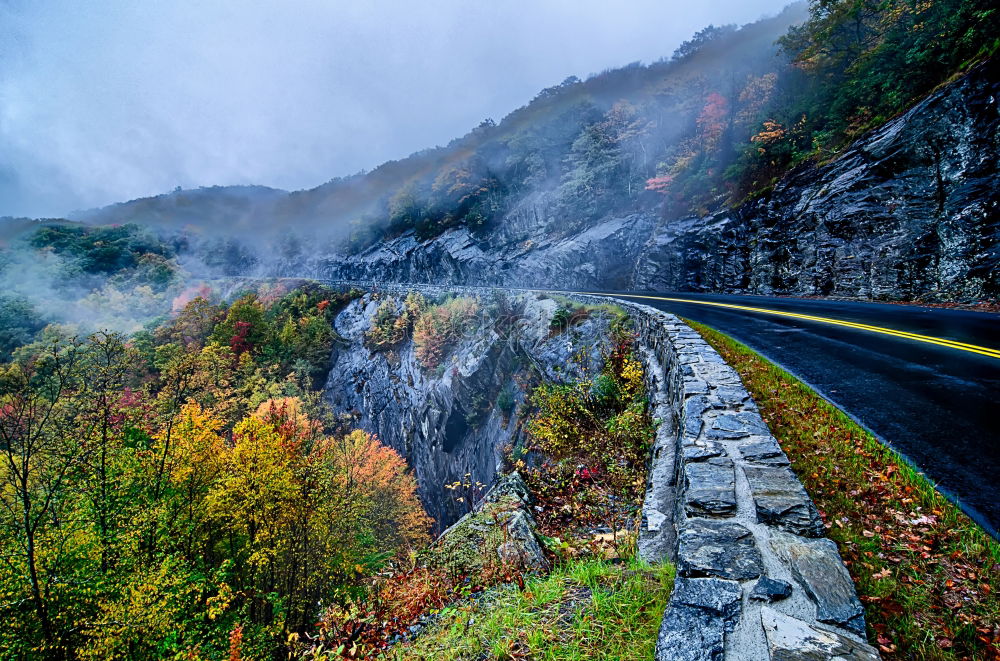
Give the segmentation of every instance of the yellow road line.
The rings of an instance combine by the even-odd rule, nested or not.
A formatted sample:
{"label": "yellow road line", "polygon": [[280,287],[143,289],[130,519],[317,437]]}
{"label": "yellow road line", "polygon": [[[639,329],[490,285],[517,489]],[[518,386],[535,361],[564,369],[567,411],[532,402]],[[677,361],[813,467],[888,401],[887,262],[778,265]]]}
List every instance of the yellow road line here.
{"label": "yellow road line", "polygon": [[871,325],[824,317],[778,310],[717,302],[633,294],[612,294],[596,292],[580,292],[586,294],[599,296],[649,299],[673,302],[697,304],[787,317],[841,326],[899,337],[971,352],[995,358],[1000,358],[1000,350],[956,341]]}

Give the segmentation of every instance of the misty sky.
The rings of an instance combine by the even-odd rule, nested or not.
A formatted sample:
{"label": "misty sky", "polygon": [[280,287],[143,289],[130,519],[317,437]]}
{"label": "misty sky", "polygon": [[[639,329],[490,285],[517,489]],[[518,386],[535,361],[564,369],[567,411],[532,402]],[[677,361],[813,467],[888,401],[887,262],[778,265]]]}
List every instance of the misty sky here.
{"label": "misty sky", "polygon": [[786,0],[359,0],[213,1],[0,0],[0,215],[52,216],[170,190],[176,186],[255,183],[288,189],[307,188],[458,137],[487,117],[497,119],[571,74],[581,77],[637,60],[648,62],[670,55],[676,46],[706,24],[745,23],[780,10]]}

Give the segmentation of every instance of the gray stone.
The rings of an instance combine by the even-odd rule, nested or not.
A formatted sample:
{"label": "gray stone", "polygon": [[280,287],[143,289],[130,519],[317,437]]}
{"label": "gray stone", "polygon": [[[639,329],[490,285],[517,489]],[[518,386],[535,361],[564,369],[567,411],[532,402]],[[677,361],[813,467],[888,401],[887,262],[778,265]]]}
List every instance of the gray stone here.
{"label": "gray stone", "polygon": [[856,593],[854,584],[840,557],[835,543],[828,539],[809,539],[775,531],[770,542],[775,552],[789,563],[794,577],[816,605],[816,616],[819,621],[843,627],[864,636],[865,626],[862,605]]}
{"label": "gray stone", "polygon": [[684,468],[686,483],[684,494],[685,502],[685,510],[689,516],[712,516],[721,517],[734,515],[736,509],[735,478],[733,463],[728,457],[715,457],[705,461],[687,463]]}
{"label": "gray stone", "polygon": [[503,501],[513,501],[525,505],[531,504],[532,498],[528,488],[519,472],[515,471],[501,477],[476,504],[475,511],[481,510],[484,505],[491,503],[499,503]]}
{"label": "gray stone", "polygon": [[681,363],[695,363],[701,361],[701,355],[698,351],[690,350],[686,350],[677,352],[677,360]]}
{"label": "gray stone", "polygon": [[741,385],[739,377],[733,369],[725,364],[703,362],[689,366],[694,375],[716,386],[723,385]]}
{"label": "gray stone", "polygon": [[723,661],[726,633],[732,630],[740,613],[741,601],[741,589],[737,582],[711,578],[705,579],[678,577],[658,634],[655,657],[656,661]]}
{"label": "gray stone", "polygon": [[682,449],[683,459],[688,462],[703,460],[722,456],[726,454],[726,450],[719,442],[713,441],[694,441],[684,445]]}
{"label": "gray stone", "polygon": [[722,440],[737,440],[753,435],[763,435],[769,433],[766,426],[758,413],[748,411],[732,413],[724,413],[714,418],[706,432],[707,438]]}
{"label": "gray stone", "polygon": [[776,466],[788,466],[790,463],[787,457],[782,450],[774,437],[768,436],[766,439],[748,443],[741,445],[739,449],[742,456],[745,460],[755,463]]}
{"label": "gray stone", "polygon": [[751,531],[738,523],[707,519],[690,519],[680,533],[678,552],[678,571],[681,576],[692,577],[715,577],[738,580],[757,578],[763,573],[763,564],[760,552],[757,548]]}
{"label": "gray stone", "polygon": [[744,469],[755,505],[758,521],[797,534],[809,537],[821,537],[824,533],[823,522],[817,510],[795,474],[788,467],[765,467],[745,466]]}
{"label": "gray stone", "polygon": [[683,380],[683,391],[686,396],[696,395],[698,394],[707,395],[709,392],[709,386],[705,380],[693,378],[687,378]]}
{"label": "gray stone", "polygon": [[698,437],[703,426],[703,420],[701,416],[695,417],[685,417],[683,429],[684,435],[688,438],[694,439]]}
{"label": "gray stone", "polygon": [[733,385],[722,385],[713,389],[711,395],[722,407],[731,408],[737,408],[750,400],[750,396],[743,386]]}
{"label": "gray stone", "polygon": [[685,401],[683,411],[685,430],[686,434],[694,439],[701,431],[704,413],[709,409],[709,404],[706,396],[702,395],[696,395],[689,398]]}
{"label": "gray stone", "polygon": [[764,630],[770,658],[774,661],[877,661],[881,658],[876,649],[866,644],[822,627],[811,625],[801,620],[781,613],[765,606],[761,610],[761,620]]}
{"label": "gray stone", "polygon": [[507,539],[497,546],[497,553],[500,560],[511,565],[532,570],[549,570],[549,563],[534,531],[534,522],[524,510],[515,510],[506,523]]}
{"label": "gray stone", "polygon": [[750,599],[759,601],[772,602],[785,599],[791,596],[792,592],[792,586],[788,582],[764,576],[758,580],[750,595]]}

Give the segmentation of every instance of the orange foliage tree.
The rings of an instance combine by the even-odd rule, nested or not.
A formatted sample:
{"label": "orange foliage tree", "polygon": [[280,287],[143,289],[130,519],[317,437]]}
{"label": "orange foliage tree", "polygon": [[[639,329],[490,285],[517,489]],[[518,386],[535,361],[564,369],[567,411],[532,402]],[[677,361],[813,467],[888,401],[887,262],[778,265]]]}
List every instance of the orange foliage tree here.
{"label": "orange foliage tree", "polygon": [[713,91],[707,98],[705,105],[697,119],[697,126],[706,152],[710,152],[716,148],[722,135],[726,128],[729,111],[728,99]]}
{"label": "orange foliage tree", "polygon": [[388,556],[402,554],[428,541],[430,521],[416,495],[416,482],[402,457],[370,435],[358,430],[340,437],[324,436],[320,425],[305,415],[302,403],[294,397],[268,401],[233,429],[233,441],[223,449],[219,473],[206,496],[207,509],[218,528],[214,550],[235,561],[232,589],[239,594],[248,595],[247,614],[250,623],[265,624],[274,620],[273,607],[264,595],[281,594],[286,619],[284,629],[303,630],[315,616],[315,603],[331,601],[336,588],[372,571]]}

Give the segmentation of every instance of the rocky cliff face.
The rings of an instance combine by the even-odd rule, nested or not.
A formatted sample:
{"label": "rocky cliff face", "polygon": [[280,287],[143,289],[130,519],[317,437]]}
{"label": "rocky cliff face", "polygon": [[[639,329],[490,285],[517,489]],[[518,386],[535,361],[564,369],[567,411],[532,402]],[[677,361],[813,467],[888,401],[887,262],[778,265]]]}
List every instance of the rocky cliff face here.
{"label": "rocky cliff face", "polygon": [[410,231],[394,239],[382,242],[359,255],[332,259],[320,267],[319,273],[335,280],[493,285],[564,288],[608,287],[624,290],[633,284],[635,265],[640,258],[644,243],[657,225],[654,213],[638,213],[606,219],[580,232],[561,237],[543,218],[545,207],[540,205],[538,218],[531,222],[519,221],[516,234],[508,228],[489,238],[479,238],[463,227],[449,230],[432,240],[420,242]]}
{"label": "rocky cliff face", "polygon": [[[574,380],[599,371],[601,352],[607,343],[609,318],[598,314],[551,338],[548,327],[558,305],[555,300],[524,297],[511,301],[516,314],[500,320],[487,301],[480,302],[486,310],[477,326],[451,350],[442,368],[429,371],[421,366],[414,353],[413,340],[406,340],[391,352],[373,352],[364,346],[364,336],[384,295],[368,294],[348,305],[335,319],[335,328],[346,342],[335,351],[325,394],[336,413],[355,415],[353,425],[373,433],[407,458],[417,477],[420,497],[441,529],[468,511],[469,502],[477,497],[476,489],[447,490],[444,485],[462,481],[492,485],[503,448],[518,441],[522,433],[517,415],[508,415],[496,404],[502,390],[510,396],[515,407],[524,402],[526,385],[538,374],[551,381]],[[571,360],[587,347],[587,361]],[[460,493],[466,501],[456,501]]]}
{"label": "rocky cliff face", "polygon": [[822,295],[884,299],[916,299],[967,300],[1000,296],[1000,81],[993,63],[938,91],[905,114],[860,140],[831,164],[801,168],[779,183],[771,193],[754,202],[704,218],[667,222],[653,234],[639,261],[634,285],[640,288]]}
{"label": "rocky cliff face", "polygon": [[934,93],[910,111],[863,138],[830,164],[805,166],[786,177],[769,193],[747,204],[699,218],[661,218],[652,210],[601,219],[584,230],[566,234],[550,224],[546,197],[531,198],[510,213],[490,237],[476,237],[464,228],[451,229],[433,240],[420,242],[410,232],[355,256],[328,260],[319,271],[335,279],[456,283],[585,289],[594,288],[830,295],[859,298],[968,300],[1000,297],[1000,77],[995,63],[989,63]]}

